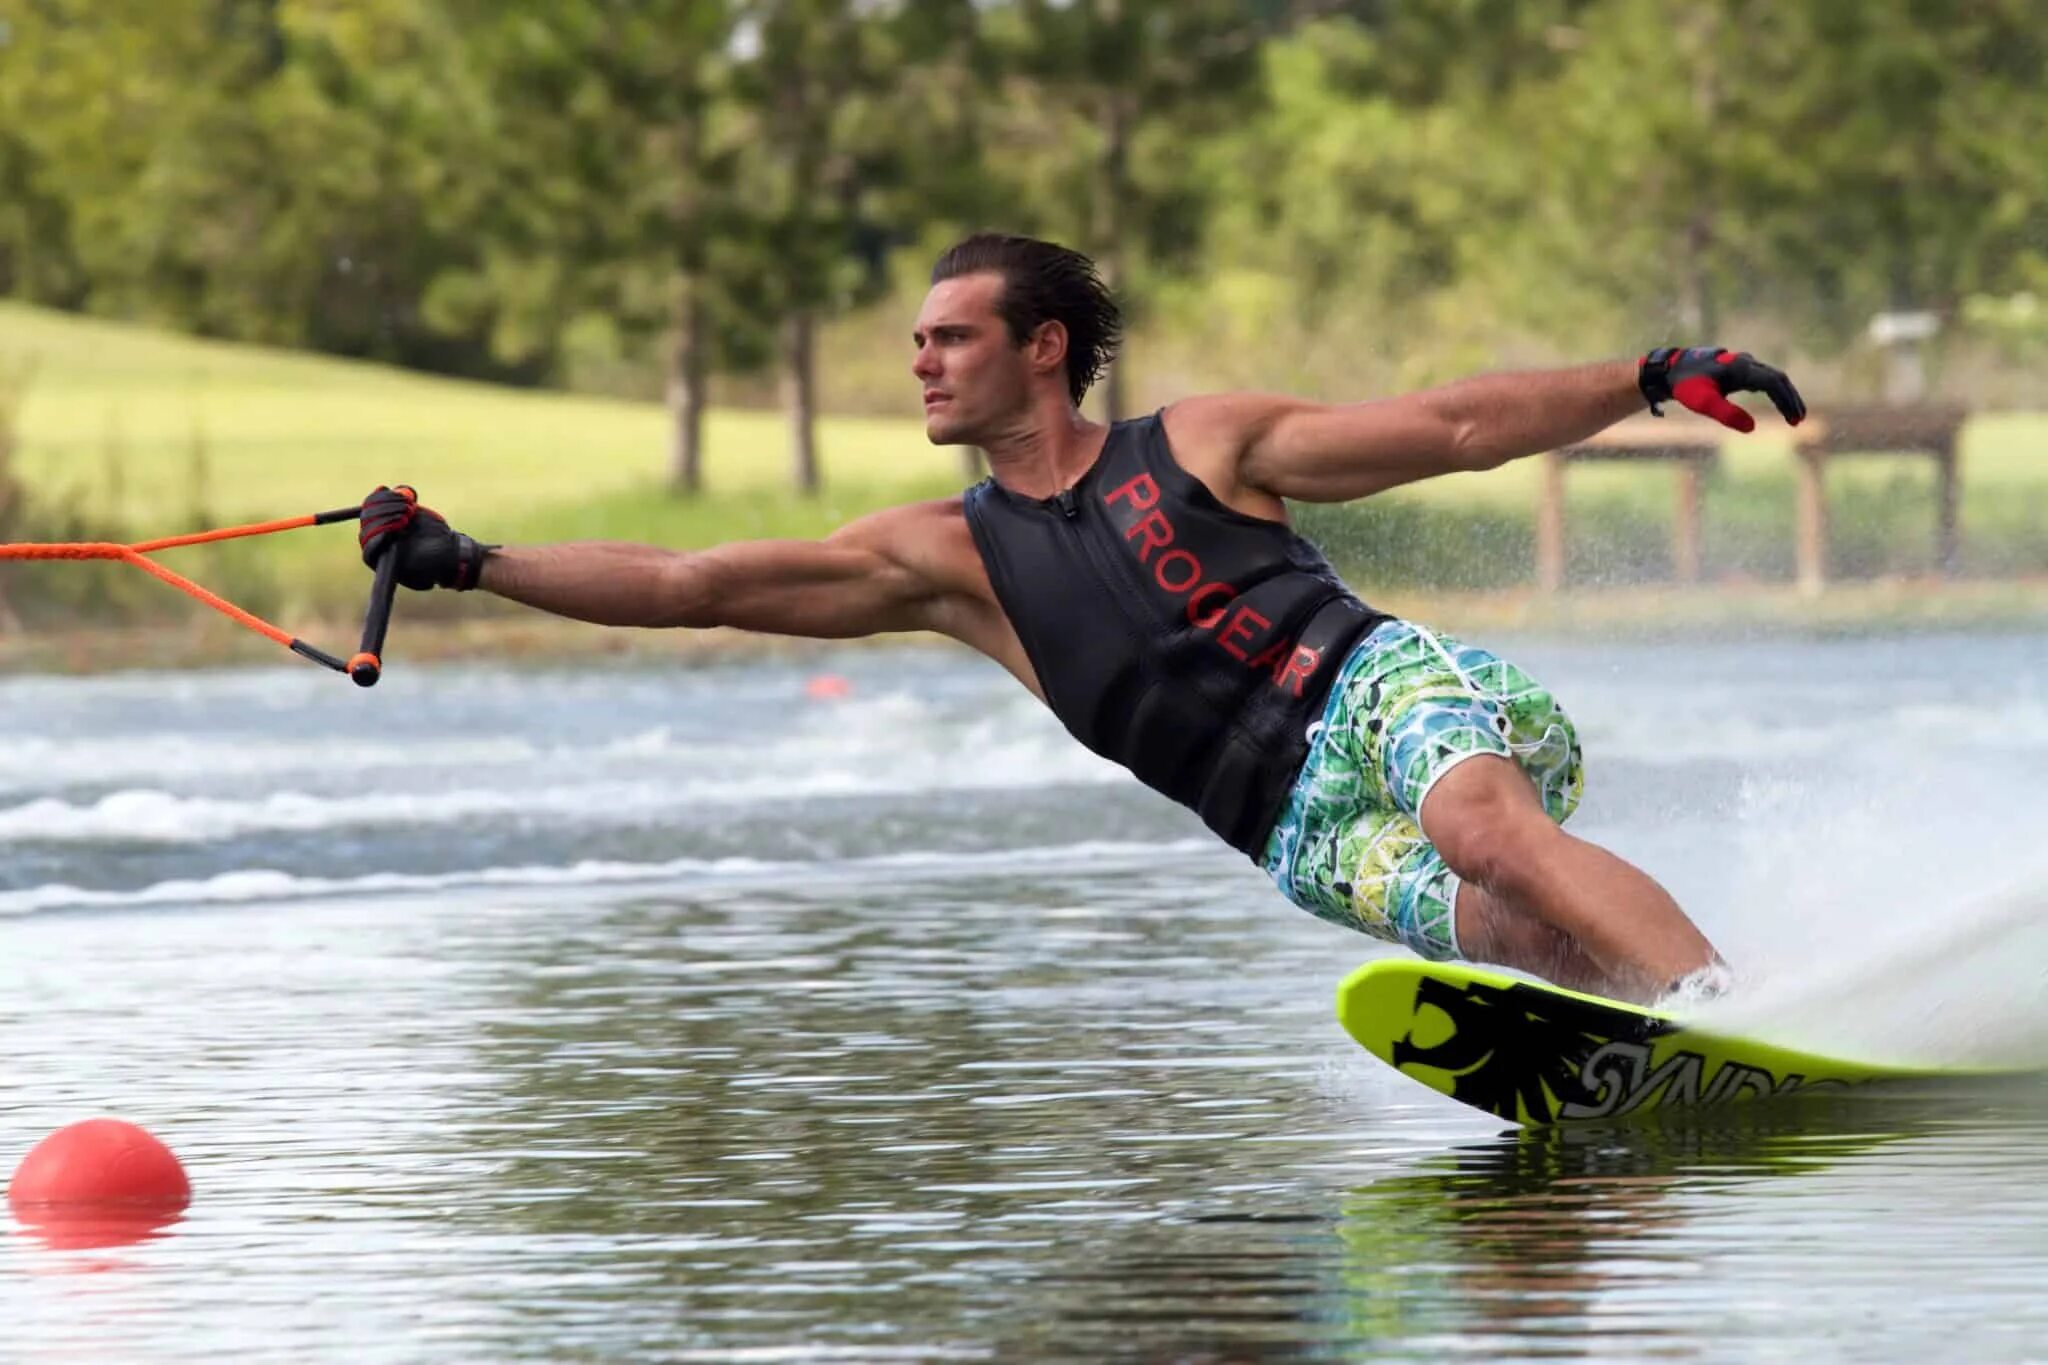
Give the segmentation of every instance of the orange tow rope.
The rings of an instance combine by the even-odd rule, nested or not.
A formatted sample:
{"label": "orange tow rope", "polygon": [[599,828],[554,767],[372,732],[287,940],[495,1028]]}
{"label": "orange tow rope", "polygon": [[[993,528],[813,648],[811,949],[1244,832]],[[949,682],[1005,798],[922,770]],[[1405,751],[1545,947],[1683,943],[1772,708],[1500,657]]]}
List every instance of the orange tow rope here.
{"label": "orange tow rope", "polygon": [[331,511],[123,544],[108,542],[37,542],[0,544],[0,561],[77,560],[114,560],[132,564],[249,629],[307,659],[351,676],[360,686],[373,686],[381,674],[381,652],[395,590],[396,558],[388,550],[379,558],[360,650],[347,662],[311,645],[147,557],[151,552],[359,519],[362,508],[355,506]]}

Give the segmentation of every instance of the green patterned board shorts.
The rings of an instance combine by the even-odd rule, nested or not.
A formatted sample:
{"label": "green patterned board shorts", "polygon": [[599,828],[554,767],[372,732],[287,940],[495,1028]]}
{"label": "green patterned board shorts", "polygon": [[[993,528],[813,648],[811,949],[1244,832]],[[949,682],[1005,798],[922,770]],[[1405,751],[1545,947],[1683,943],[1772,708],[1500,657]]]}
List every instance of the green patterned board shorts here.
{"label": "green patterned board shorts", "polygon": [[1310,728],[1310,751],[1270,837],[1262,864],[1291,902],[1330,922],[1406,946],[1430,961],[1460,958],[1454,910],[1459,881],[1418,827],[1418,811],[1435,782],[1462,760],[1482,753],[1511,757],[1530,776],[1549,815],[1561,824],[1577,806],[1584,786],[1581,754],[1573,724],[1549,692],[1518,667],[1492,654],[1407,622],[1393,619],[1375,628],[1351,651],[1334,682],[1320,723]]}

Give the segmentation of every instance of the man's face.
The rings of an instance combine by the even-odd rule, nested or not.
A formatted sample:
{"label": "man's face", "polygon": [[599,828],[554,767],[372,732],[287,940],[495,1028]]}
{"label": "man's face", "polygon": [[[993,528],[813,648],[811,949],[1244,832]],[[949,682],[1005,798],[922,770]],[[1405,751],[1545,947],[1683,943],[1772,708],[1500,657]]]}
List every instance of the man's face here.
{"label": "man's face", "polygon": [[934,444],[982,445],[987,434],[1002,427],[1009,418],[1029,403],[1031,369],[1026,349],[1015,345],[997,309],[1005,282],[1000,274],[984,273],[956,277],[933,285],[921,309],[913,336],[917,349],[911,371],[921,381],[928,439]]}

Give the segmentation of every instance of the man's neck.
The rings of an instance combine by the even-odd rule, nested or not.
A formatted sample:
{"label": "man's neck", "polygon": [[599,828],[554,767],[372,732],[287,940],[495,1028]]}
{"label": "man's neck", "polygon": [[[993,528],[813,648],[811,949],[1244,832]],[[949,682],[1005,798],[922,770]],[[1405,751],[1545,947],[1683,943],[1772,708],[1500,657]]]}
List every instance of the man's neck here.
{"label": "man's neck", "polygon": [[1059,411],[1033,411],[1020,418],[1016,424],[991,437],[982,447],[994,478],[1006,489],[1026,497],[1049,498],[1075,484],[1095,462],[1106,440],[1108,427],[1087,420],[1070,404]]}

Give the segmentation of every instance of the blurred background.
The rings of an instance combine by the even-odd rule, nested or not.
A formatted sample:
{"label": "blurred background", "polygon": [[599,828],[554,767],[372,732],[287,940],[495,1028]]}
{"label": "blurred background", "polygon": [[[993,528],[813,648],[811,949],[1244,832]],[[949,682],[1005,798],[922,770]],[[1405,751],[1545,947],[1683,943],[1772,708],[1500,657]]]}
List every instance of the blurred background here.
{"label": "blurred background", "polygon": [[[0,540],[146,535],[352,503],[377,482],[410,481],[461,527],[495,541],[611,535],[685,546],[750,535],[814,535],[877,505],[950,491],[978,474],[971,455],[924,442],[907,336],[935,252],[971,229],[1047,235],[1093,253],[1130,310],[1130,342],[1089,411],[1125,416],[1200,390],[1244,386],[1359,400],[1487,369],[1635,354],[1660,343],[1723,342],[1788,367],[1833,435],[1800,451],[1777,423],[1739,443],[1670,422],[1679,450],[1623,441],[1616,459],[1524,463],[1305,517],[1369,596],[1512,620],[1847,619],[2033,612],[2028,577],[2047,574],[2048,30],[2038,0],[1674,4],[1651,0],[0,0]],[[363,587],[336,535],[192,550],[178,566],[265,611],[346,615]],[[191,614],[184,602],[121,570],[0,565],[0,632]]]}
{"label": "blurred background", "polygon": [[[145,537],[347,506],[396,481],[486,541],[618,536],[687,548],[742,536],[815,536],[872,507],[956,491],[980,469],[924,438],[909,335],[935,253],[980,228],[1051,236],[1093,253],[1129,308],[1128,351],[1087,405],[1107,417],[1234,385],[1361,400],[1474,373],[1721,342],[1785,366],[1815,415],[1740,438],[1684,414],[1629,419],[1600,442],[1300,516],[1373,603],[1500,646],[1567,698],[1593,762],[1576,830],[1654,871],[1742,972],[1739,1030],[1864,1057],[2037,1066],[2048,1053],[2048,873],[2039,866],[2048,694],[2048,4],[2010,0],[0,0],[0,541]],[[735,659],[723,633],[600,631],[469,594],[407,595],[379,688],[365,694],[122,566],[0,562],[0,1160],[93,1113],[149,1125],[188,1161],[197,1198],[182,1222],[105,1253],[0,1217],[0,1315],[9,1359],[237,1361],[1308,1359],[2040,1359],[2048,1331],[2048,1110],[2031,1091],[1522,1140],[1368,1059],[1332,1023],[1328,992],[1378,944],[1285,906],[1259,871],[1072,739],[998,667],[963,650],[866,649]],[[344,526],[166,552],[162,562],[343,654],[369,583]]]}

